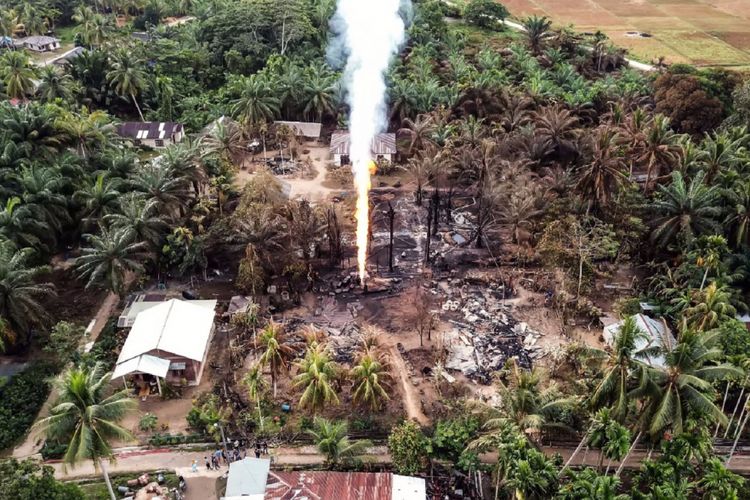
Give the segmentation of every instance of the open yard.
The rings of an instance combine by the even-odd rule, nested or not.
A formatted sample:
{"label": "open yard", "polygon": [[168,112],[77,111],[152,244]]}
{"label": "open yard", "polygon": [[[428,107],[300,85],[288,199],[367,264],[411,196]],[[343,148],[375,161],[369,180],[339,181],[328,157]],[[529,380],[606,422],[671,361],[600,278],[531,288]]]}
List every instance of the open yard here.
{"label": "open yard", "polygon": [[691,63],[698,66],[721,66],[742,68],[750,65],[750,2],[743,0],[504,0],[505,4],[514,16],[519,17],[536,14],[548,16],[558,24],[571,25],[577,30],[585,32],[603,31],[617,45],[627,48],[633,57],[648,63],[663,55],[668,63]]}

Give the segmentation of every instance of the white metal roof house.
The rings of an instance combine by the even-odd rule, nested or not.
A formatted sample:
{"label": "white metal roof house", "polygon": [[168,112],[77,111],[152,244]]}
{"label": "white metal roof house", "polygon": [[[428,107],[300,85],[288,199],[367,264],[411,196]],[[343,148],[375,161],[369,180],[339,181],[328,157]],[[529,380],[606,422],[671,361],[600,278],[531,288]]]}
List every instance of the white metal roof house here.
{"label": "white metal roof house", "polygon": [[14,45],[19,48],[25,48],[37,52],[45,52],[55,50],[60,48],[60,41],[57,37],[43,36],[30,36],[16,40]]}
{"label": "white metal roof house", "polygon": [[120,137],[132,140],[135,145],[142,145],[154,148],[161,148],[181,142],[184,136],[184,130],[182,124],[171,122],[124,122],[117,127],[117,132]]}
{"label": "white metal roof house", "polygon": [[159,379],[164,379],[173,383],[181,383],[185,381],[189,385],[197,385],[200,381],[209,350],[209,346],[214,330],[214,310],[217,300],[205,301],[201,304],[195,304],[190,301],[173,299],[143,310],[138,313],[118,358],[112,378],[131,376],[141,380],[155,380],[161,391]]}
{"label": "white metal roof house", "polygon": [[[641,331],[645,333],[645,337],[639,337],[635,343],[636,351],[652,347],[661,347],[667,350],[671,349],[676,343],[675,339],[664,321],[655,319],[642,314],[636,314],[634,317],[636,325]],[[604,327],[603,336],[606,343],[610,346],[614,345],[614,340],[624,322],[623,320]],[[659,354],[646,357],[640,360],[653,367],[660,368],[665,368],[665,359],[663,355]]]}
{"label": "white metal roof house", "polygon": [[[379,133],[372,139],[371,152],[372,158],[376,161],[384,159],[392,162],[397,152],[396,143],[396,137],[394,133]],[[350,163],[350,135],[348,131],[335,131],[331,136],[330,150],[336,165],[346,165]]]}

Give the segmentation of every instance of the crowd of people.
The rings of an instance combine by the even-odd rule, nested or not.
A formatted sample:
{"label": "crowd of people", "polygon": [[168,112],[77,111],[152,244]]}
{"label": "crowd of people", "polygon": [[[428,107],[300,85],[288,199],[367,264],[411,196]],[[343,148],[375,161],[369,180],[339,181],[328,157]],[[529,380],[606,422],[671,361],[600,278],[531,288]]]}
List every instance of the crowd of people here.
{"label": "crowd of people", "polygon": [[[222,463],[228,467],[230,463],[246,458],[247,454],[247,447],[244,440],[234,440],[232,449],[218,449],[210,455],[204,457],[205,465],[207,470],[218,470],[222,467]],[[269,454],[268,445],[267,441],[262,441],[256,440],[254,447],[255,458],[261,458],[261,456]],[[197,472],[197,460],[194,460],[192,466],[193,472]]]}

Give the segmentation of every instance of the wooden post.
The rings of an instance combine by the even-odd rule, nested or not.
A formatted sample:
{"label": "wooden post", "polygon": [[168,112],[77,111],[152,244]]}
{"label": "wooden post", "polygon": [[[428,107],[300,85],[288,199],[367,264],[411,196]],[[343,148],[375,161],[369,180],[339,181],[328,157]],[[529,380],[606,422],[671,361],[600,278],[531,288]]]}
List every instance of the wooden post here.
{"label": "wooden post", "polygon": [[156,379],[158,391],[160,396],[162,396],[162,390],[160,382],[160,377],[157,376]]}
{"label": "wooden post", "polygon": [[389,200],[388,204],[389,208],[388,212],[389,222],[389,231],[390,235],[389,244],[389,259],[388,263],[390,272],[393,272],[393,261],[394,239],[394,222],[395,212]]}

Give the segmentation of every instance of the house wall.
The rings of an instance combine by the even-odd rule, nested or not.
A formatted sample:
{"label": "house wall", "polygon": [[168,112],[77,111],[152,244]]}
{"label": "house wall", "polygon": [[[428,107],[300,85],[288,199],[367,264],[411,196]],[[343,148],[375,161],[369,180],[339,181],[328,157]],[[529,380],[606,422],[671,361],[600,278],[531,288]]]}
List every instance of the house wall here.
{"label": "house wall", "polygon": [[155,349],[147,353],[157,357],[168,360],[172,363],[185,363],[185,370],[180,373],[176,373],[170,370],[165,378],[167,382],[174,384],[180,384],[184,378],[187,380],[188,385],[197,385],[198,375],[201,371],[201,362]]}

